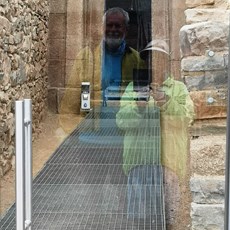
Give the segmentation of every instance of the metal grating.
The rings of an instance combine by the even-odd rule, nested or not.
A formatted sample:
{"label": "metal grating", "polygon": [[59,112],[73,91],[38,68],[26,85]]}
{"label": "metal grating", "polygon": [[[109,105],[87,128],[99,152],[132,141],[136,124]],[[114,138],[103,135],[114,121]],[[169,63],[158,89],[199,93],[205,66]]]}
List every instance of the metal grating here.
{"label": "metal grating", "polygon": [[[103,112],[94,110],[86,118],[68,138],[63,143],[54,153],[34,181],[33,188],[33,229],[45,230],[60,229],[78,230],[87,229],[97,230],[112,229],[128,230],[143,229],[164,229],[162,215],[161,202],[157,202],[159,212],[156,212],[154,221],[146,220],[135,220],[129,217],[127,211],[127,195],[128,189],[127,182],[127,178],[122,169],[123,139],[123,133],[114,125],[116,110]],[[2,230],[16,229],[15,222],[15,206],[14,204],[1,221],[0,225]],[[83,139],[80,138],[87,133],[93,135],[97,134],[97,138],[103,140],[99,142],[89,141],[87,143],[87,138]],[[108,135],[113,141],[108,142]],[[95,118],[101,118],[96,123]],[[162,188],[160,188],[161,193],[163,194]],[[103,124],[101,127],[98,123]],[[156,187],[151,190],[155,191]]]}

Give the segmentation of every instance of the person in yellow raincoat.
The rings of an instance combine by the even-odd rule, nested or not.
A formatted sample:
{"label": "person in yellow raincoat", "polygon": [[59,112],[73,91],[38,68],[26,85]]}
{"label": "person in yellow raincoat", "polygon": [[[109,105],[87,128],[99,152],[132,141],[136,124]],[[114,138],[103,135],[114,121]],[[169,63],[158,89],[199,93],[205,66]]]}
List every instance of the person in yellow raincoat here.
{"label": "person in yellow raincoat", "polygon": [[[162,40],[154,40],[144,51],[151,50],[153,59],[153,78],[151,86],[152,90],[148,101],[139,100],[139,93],[135,90],[133,81],[128,85],[120,102],[120,108],[116,116],[116,122],[118,127],[125,131],[123,157],[123,169],[128,178],[127,206],[128,217],[137,221],[139,225],[144,223],[147,229],[155,228],[157,223],[163,228],[160,229],[165,229],[163,195],[163,174],[161,166],[162,165],[175,175],[177,181],[183,180],[186,174],[187,170],[188,149],[189,143],[188,129],[194,117],[194,111],[193,104],[188,91],[184,83],[176,80],[168,72],[168,48],[166,42]],[[143,57],[147,53],[142,53]],[[158,219],[160,215],[162,219]]]}
{"label": "person in yellow raincoat", "polygon": [[[116,116],[116,119],[118,127],[126,131],[124,143],[123,166],[124,171],[127,175],[131,168],[141,164],[147,164],[158,163],[153,153],[144,147],[142,148],[146,139],[142,135],[143,133],[134,132],[134,127],[138,132],[142,126],[148,129],[151,125],[151,114],[154,114],[155,109],[159,108],[160,112],[161,140],[161,164],[166,165],[182,177],[185,173],[186,169],[186,165],[188,141],[188,136],[187,134],[188,128],[192,121],[194,115],[193,110],[193,104],[186,87],[182,82],[175,80],[170,75],[164,82],[161,89],[164,93],[167,99],[166,103],[159,107],[157,101],[156,102],[151,95],[149,101],[138,102],[136,99],[138,97],[137,93],[133,90],[133,83],[129,84],[123,96],[124,100],[121,97],[120,105],[120,109]],[[147,151],[150,156],[148,157],[143,156],[143,151]],[[153,142],[151,146],[155,146]]]}

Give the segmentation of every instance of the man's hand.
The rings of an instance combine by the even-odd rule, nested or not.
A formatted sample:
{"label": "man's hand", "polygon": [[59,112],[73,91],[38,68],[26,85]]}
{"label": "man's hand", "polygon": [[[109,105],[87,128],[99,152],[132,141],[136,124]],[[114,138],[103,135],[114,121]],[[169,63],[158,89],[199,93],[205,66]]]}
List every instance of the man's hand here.
{"label": "man's hand", "polygon": [[157,104],[160,106],[166,103],[168,99],[165,93],[161,87],[156,87],[152,89],[150,93],[151,93],[151,95]]}
{"label": "man's hand", "polygon": [[151,92],[153,93],[151,94],[154,99],[154,100],[158,102],[159,101],[165,101],[166,97],[165,93],[164,92],[160,90],[156,90],[155,92]]}

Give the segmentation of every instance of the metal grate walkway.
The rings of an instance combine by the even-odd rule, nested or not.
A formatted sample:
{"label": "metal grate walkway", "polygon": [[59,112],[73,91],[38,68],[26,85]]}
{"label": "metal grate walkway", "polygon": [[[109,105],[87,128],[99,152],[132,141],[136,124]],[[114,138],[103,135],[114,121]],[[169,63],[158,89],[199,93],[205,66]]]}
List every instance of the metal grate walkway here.
{"label": "metal grate walkway", "polygon": [[[122,166],[123,140],[123,133],[115,126],[115,120],[116,108],[106,110],[108,111],[95,110],[89,113],[76,129],[62,144],[55,152],[35,179],[33,183],[33,230],[63,230],[67,229],[71,230],[93,229],[91,230],[118,229],[148,229],[148,221],[140,222],[135,222],[127,218],[127,176],[123,173]],[[0,224],[2,230],[10,230],[16,229],[15,212],[15,206],[14,204],[1,221]],[[150,229],[163,229],[157,226],[162,226],[161,219],[161,215],[157,216],[155,225]]]}

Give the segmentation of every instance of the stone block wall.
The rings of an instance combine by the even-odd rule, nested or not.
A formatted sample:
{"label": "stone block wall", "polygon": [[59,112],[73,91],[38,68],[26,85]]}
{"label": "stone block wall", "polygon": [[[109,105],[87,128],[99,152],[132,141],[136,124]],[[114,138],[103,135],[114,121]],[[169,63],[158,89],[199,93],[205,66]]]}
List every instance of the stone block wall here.
{"label": "stone block wall", "polygon": [[[225,0],[186,0],[187,9],[185,10],[186,24],[180,29],[180,43],[182,60],[181,61],[182,76],[189,90],[194,102],[196,111],[197,119],[216,118],[222,118],[226,116],[227,105],[228,61],[229,43],[228,45],[229,25],[229,2]],[[195,230],[212,229],[224,229],[224,201],[225,179],[224,175],[225,171],[225,153],[226,147],[225,132],[221,135],[209,131],[210,137],[203,136],[198,133],[198,139],[191,141],[191,169],[190,188],[192,197],[190,217],[191,217],[191,229]]]}
{"label": "stone block wall", "polygon": [[[77,87],[70,86],[69,81],[75,60],[76,60],[79,53],[85,46],[94,47],[100,43],[102,36],[102,19],[104,8],[104,0],[97,1],[91,0],[87,1],[81,0],[52,0],[50,2],[49,43],[49,51],[50,49],[49,58],[49,91],[48,93],[49,109],[56,113],[80,113],[80,104],[81,82],[77,82]],[[61,105],[63,98],[68,93],[68,100],[71,102],[66,110],[61,109]],[[94,95],[92,92],[91,99]]]}
{"label": "stone block wall", "polygon": [[60,93],[60,89],[64,87],[65,83],[65,76],[66,68],[65,64],[66,52],[66,22],[67,0],[50,0],[50,5],[49,28],[49,40],[48,45],[49,49],[49,53],[48,60],[49,58],[48,73],[49,79],[48,102],[48,107],[52,112],[57,113],[58,94]]}
{"label": "stone block wall", "polygon": [[[208,134],[201,134],[199,138],[191,140],[191,169],[190,188],[192,197],[191,208],[190,214],[192,222],[192,229],[195,230],[211,229],[215,229],[224,230],[224,214],[225,192],[225,161],[226,139],[224,131],[220,131],[223,127],[217,125],[214,130],[210,133],[210,136],[204,136]],[[203,130],[207,129],[209,133],[211,129],[204,125]],[[219,134],[216,133],[219,129]]]}
{"label": "stone block wall", "polygon": [[31,98],[33,103],[33,131],[35,136],[38,131],[38,126],[43,116],[46,109],[47,87],[47,53],[48,23],[49,12],[48,1],[44,0],[0,0],[0,10],[1,14],[0,19],[0,91],[0,176],[4,175],[12,166],[14,159],[15,150],[14,148],[15,144],[14,135],[15,131],[14,120],[14,109],[15,101],[20,99]]}
{"label": "stone block wall", "polygon": [[196,111],[197,119],[225,117],[227,108],[227,81],[228,53],[229,9],[228,0],[186,0],[187,8],[185,12],[186,20],[186,24],[181,28],[179,36],[180,38],[181,58],[182,56],[181,64],[182,76],[190,92],[194,102]]}

